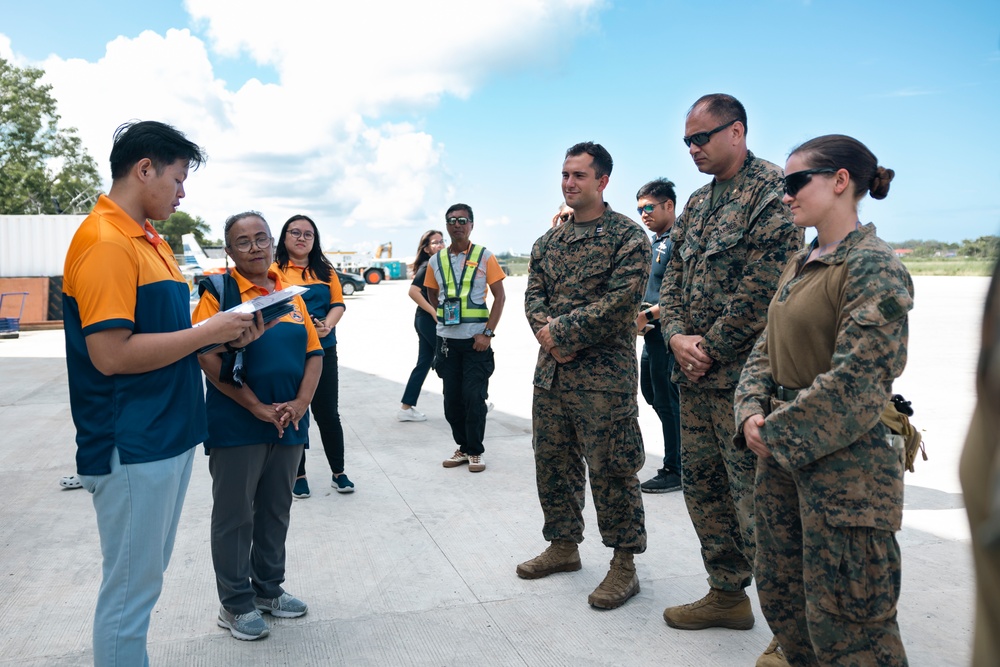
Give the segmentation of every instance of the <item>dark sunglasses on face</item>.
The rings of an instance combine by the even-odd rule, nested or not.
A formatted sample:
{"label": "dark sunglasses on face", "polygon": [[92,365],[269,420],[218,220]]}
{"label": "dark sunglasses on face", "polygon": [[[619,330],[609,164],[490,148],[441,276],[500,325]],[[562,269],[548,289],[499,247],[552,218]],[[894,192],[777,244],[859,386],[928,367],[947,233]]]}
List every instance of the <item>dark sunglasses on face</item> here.
{"label": "dark sunglasses on face", "polygon": [[314,233],[311,231],[303,231],[296,229],[291,229],[287,231],[289,234],[297,239],[301,238],[307,241],[314,239]]}
{"label": "dark sunglasses on face", "polygon": [[784,177],[784,190],[787,195],[793,197],[806,185],[811,181],[811,175],[825,173],[836,173],[837,170],[830,168],[818,168],[799,171],[789,174]]}
{"label": "dark sunglasses on face", "polygon": [[689,136],[684,136],[683,140],[686,146],[690,147],[693,142],[697,146],[703,146],[709,142],[712,135],[728,127],[737,121],[739,119],[734,119],[709,131],[696,133]]}
{"label": "dark sunglasses on face", "polygon": [[662,204],[668,200],[664,200],[655,204],[649,204],[639,207],[637,207],[637,211],[640,216],[645,213],[646,214],[650,214],[654,211],[656,207]]}
{"label": "dark sunglasses on face", "polygon": [[570,218],[570,214],[566,213],[559,215],[559,219],[563,222],[567,222]]}
{"label": "dark sunglasses on face", "polygon": [[471,222],[470,218],[462,217],[450,217],[446,219],[447,224],[452,225],[459,225],[463,226]]}

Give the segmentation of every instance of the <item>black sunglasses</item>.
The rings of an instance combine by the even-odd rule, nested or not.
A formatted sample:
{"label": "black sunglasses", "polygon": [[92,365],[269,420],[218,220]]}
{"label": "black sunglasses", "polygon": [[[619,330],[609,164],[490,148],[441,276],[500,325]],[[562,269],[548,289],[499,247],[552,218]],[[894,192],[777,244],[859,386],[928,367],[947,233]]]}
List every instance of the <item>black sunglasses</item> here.
{"label": "black sunglasses", "polygon": [[825,173],[836,173],[837,169],[827,168],[818,168],[799,171],[789,174],[784,177],[784,190],[787,195],[793,197],[806,185],[811,181],[811,175]]}
{"label": "black sunglasses", "polygon": [[690,147],[692,143],[698,146],[703,146],[709,142],[712,135],[728,127],[737,121],[739,119],[734,119],[709,131],[696,133],[689,136],[684,136],[683,140],[686,146]]}
{"label": "black sunglasses", "polygon": [[647,204],[636,209],[640,217],[643,213],[650,214],[654,211],[656,207],[661,205],[669,200],[664,200],[655,204]]}
{"label": "black sunglasses", "polygon": [[472,221],[468,218],[464,217],[448,217],[445,222],[450,225],[459,225],[463,226]]}

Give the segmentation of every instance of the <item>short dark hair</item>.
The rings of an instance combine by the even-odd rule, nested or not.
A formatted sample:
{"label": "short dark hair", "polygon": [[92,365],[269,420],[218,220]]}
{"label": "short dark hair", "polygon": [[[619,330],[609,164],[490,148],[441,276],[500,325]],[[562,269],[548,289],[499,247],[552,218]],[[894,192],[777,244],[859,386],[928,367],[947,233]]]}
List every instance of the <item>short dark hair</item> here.
{"label": "short dark hair", "polygon": [[231,247],[229,236],[232,226],[241,220],[250,217],[258,217],[270,228],[265,218],[259,211],[250,210],[232,215],[227,218],[224,224],[224,242],[227,247]]}
{"label": "short dark hair", "polygon": [[647,196],[658,200],[671,200],[676,206],[676,194],[674,189],[675,184],[664,178],[660,178],[649,182],[642,186],[638,191],[636,195],[637,200]]}
{"label": "short dark hair", "polygon": [[575,144],[566,151],[566,158],[587,154],[592,157],[592,166],[595,172],[595,177],[600,178],[605,175],[610,176],[613,168],[613,160],[609,152],[601,145],[594,142],[588,141]]}
{"label": "short dark hair", "polygon": [[695,109],[701,106],[710,114],[723,122],[734,120],[740,121],[744,128],[744,137],[748,131],[746,110],[741,102],[731,95],[719,93],[705,95],[698,99],[690,108],[687,115],[691,114]]}
{"label": "short dark hair", "polygon": [[187,139],[185,135],[171,126],[157,121],[130,121],[119,126],[115,131],[110,159],[112,179],[116,180],[125,177],[133,166],[144,158],[150,159],[157,173],[161,173],[163,169],[180,159],[186,160],[189,167],[193,165],[195,170],[207,160],[207,156],[201,147]]}
{"label": "short dark hair", "polygon": [[790,155],[801,154],[810,168],[847,169],[853,182],[855,199],[860,200],[867,192],[875,199],[883,199],[887,196],[890,183],[894,176],[894,171],[878,165],[877,158],[868,147],[856,139],[845,135],[831,134],[812,139],[794,148]]}
{"label": "short dark hair", "polygon": [[281,229],[275,249],[275,260],[278,264],[281,271],[285,271],[290,263],[290,259],[285,242],[289,226],[294,222],[302,220],[306,221],[311,225],[314,235],[314,241],[308,257],[308,266],[302,270],[302,279],[307,279],[307,273],[311,271],[322,283],[329,283],[334,268],[322,249],[319,229],[315,222],[308,216],[301,214],[297,214],[292,216],[286,221]]}
{"label": "short dark hair", "polygon": [[445,216],[446,220],[453,212],[460,210],[464,210],[468,212],[470,221],[474,223],[474,215],[472,209],[469,205],[462,203],[457,203],[450,206],[447,210]]}

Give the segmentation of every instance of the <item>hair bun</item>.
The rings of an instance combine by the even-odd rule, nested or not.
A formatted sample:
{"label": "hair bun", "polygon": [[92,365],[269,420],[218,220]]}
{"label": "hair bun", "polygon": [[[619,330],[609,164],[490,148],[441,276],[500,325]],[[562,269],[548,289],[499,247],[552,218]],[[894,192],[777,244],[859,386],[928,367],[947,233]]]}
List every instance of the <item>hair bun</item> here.
{"label": "hair bun", "polygon": [[894,177],[895,172],[891,169],[887,169],[881,166],[877,166],[869,187],[869,192],[872,198],[880,200],[885,198],[888,194],[890,183]]}

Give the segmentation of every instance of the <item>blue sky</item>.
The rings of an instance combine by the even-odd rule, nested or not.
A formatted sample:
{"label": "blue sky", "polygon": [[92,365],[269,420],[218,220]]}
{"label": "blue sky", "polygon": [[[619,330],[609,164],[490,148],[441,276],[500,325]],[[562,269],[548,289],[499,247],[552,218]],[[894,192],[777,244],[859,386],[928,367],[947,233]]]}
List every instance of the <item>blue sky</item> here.
{"label": "blue sky", "polygon": [[1000,233],[1000,136],[993,128],[1000,100],[1000,3],[852,2],[773,0],[715,3],[577,0],[509,0],[501,5],[444,0],[421,3],[373,0],[366,2],[165,1],[136,6],[118,0],[88,3],[0,0],[0,57],[45,68],[65,124],[77,126],[106,179],[111,133],[129,118],[157,118],[174,124],[209,149],[210,163],[191,177],[182,209],[205,218],[218,231],[227,214],[251,208],[262,210],[275,227],[296,211],[315,216],[328,249],[368,249],[390,240],[399,255],[409,255],[423,229],[440,227],[444,209],[454,201],[470,203],[476,212],[475,239],[499,250],[528,251],[561,200],[559,177],[564,149],[580,140],[600,141],[617,163],[605,198],[619,211],[633,212],[637,187],[660,175],[675,181],[681,200],[709,179],[695,169],[680,138],[689,104],[706,92],[729,92],[744,102],[748,112],[748,145],[756,154],[782,165],[791,147],[816,135],[837,132],[857,136],[897,175],[887,200],[863,204],[861,220],[874,221],[887,241],[921,238],[953,241]]}

